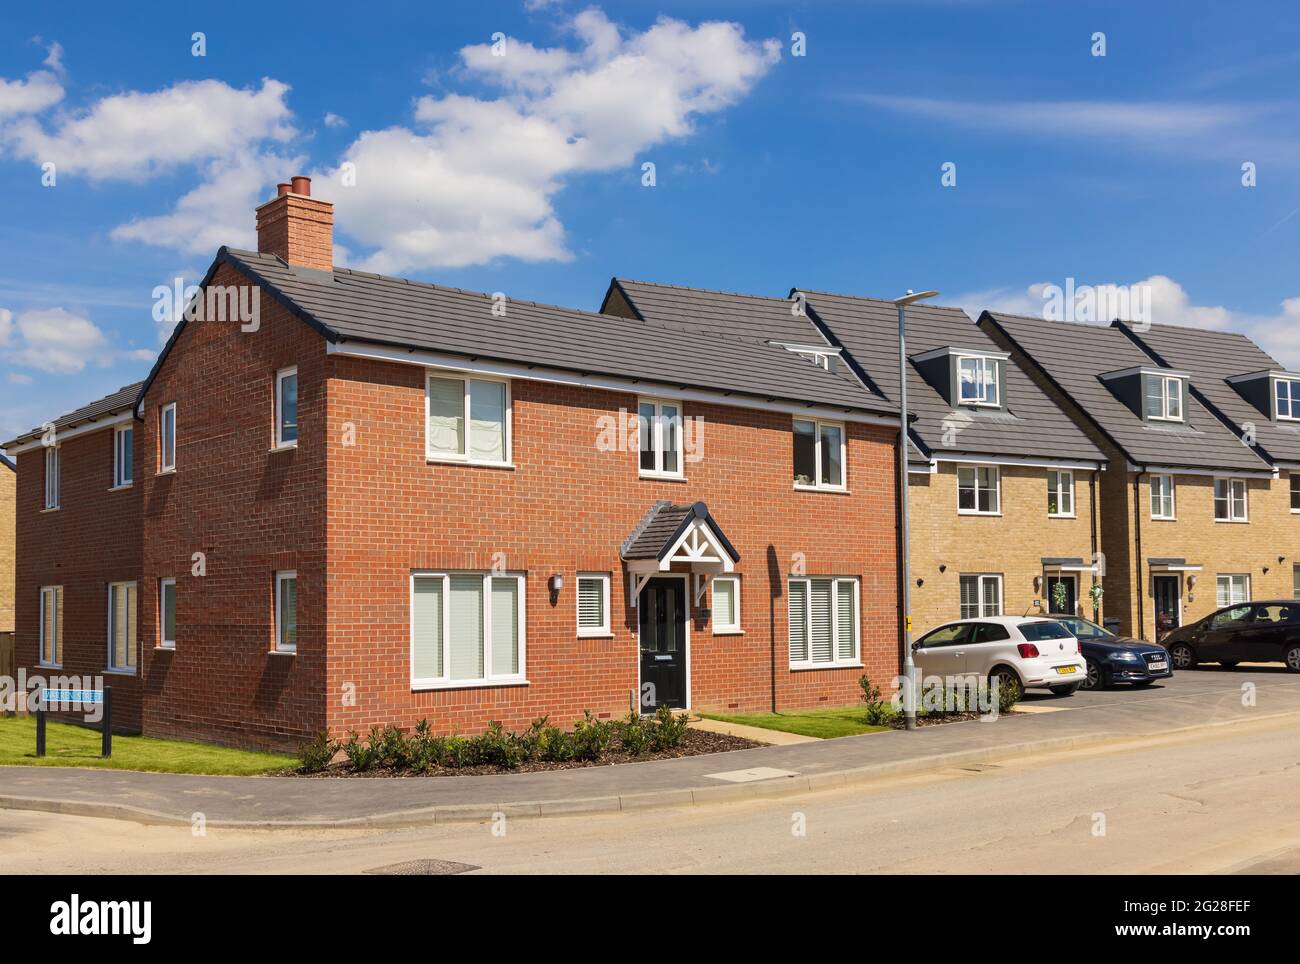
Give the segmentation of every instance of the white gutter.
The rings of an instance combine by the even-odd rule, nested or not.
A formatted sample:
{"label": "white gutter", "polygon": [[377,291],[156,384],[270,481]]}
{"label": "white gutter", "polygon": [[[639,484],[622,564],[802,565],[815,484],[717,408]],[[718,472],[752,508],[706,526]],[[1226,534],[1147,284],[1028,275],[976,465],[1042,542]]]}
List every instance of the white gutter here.
{"label": "white gutter", "polygon": [[1029,457],[1011,457],[972,455],[951,455],[933,454],[932,458],[934,462],[1007,466],[1019,466],[1040,468],[1088,471],[1106,471],[1106,462],[1073,461],[1059,461]]}
{"label": "white gutter", "polygon": [[[60,444],[66,440],[120,425],[132,421],[133,417],[132,410],[128,409],[115,415],[100,418],[73,428],[55,431],[55,443]],[[39,435],[36,439],[17,445],[8,446],[4,452],[12,458],[18,454],[46,447]]]}

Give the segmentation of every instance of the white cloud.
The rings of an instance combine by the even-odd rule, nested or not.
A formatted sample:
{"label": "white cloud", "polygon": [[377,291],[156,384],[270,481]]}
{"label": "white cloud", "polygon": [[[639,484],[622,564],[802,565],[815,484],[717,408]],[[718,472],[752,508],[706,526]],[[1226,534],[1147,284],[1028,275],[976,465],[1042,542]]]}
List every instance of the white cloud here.
{"label": "white cloud", "polygon": [[7,80],[0,77],[0,120],[20,115],[36,113],[45,110],[61,101],[64,95],[64,90],[54,73],[47,71],[37,71],[28,74],[24,80]]}
{"label": "white cloud", "polygon": [[31,384],[33,380],[31,376],[22,373],[12,372],[7,375],[7,379],[11,384],[22,385]]}
{"label": "white cloud", "polygon": [[348,124],[347,120],[341,116],[332,112],[326,112],[323,118],[323,122],[327,128],[337,128],[346,127]]}
{"label": "white cloud", "polygon": [[8,344],[12,336],[13,325],[12,320],[13,316],[11,311],[4,309],[0,309],[0,346],[4,346]]}
{"label": "white cloud", "polygon": [[487,99],[456,94],[420,97],[415,106],[416,127],[362,132],[342,158],[356,165],[356,186],[341,186],[337,169],[318,174],[320,184],[340,184],[332,192],[339,228],[371,251],[362,267],[391,273],[426,267],[478,264],[503,255],[532,261],[570,258],[553,201],[569,176],[627,168],[647,149],[691,134],[698,117],[721,111],[744,96],[780,57],[777,41],[748,41],[738,24],[714,22],[694,26],[664,17],[643,33],[626,33],[597,10],[590,8],[566,23],[579,42],[578,49],[538,48],[510,37],[503,56],[494,56],[490,43],[461,50],[462,72],[471,79],[496,85],[501,96]]}
{"label": "white cloud", "polygon": [[88,319],[61,308],[27,310],[17,317],[16,328],[19,338],[16,349],[7,355],[11,360],[25,366],[53,373],[67,374],[79,372],[90,362],[105,364],[111,360],[112,353],[107,338],[101,330]]}
{"label": "white cloud", "polygon": [[62,173],[82,174],[93,180],[116,179],[142,181],[184,165],[241,157],[263,141],[286,142],[294,133],[289,109],[285,101],[289,86],[270,78],[263,80],[260,89],[237,89],[217,80],[188,81],[151,93],[132,91],[103,98],[84,111],[58,115],[50,128],[33,117],[25,117],[10,125],[6,135],[15,153],[36,163],[54,162]]}
{"label": "white cloud", "polygon": [[59,42],[53,41],[47,49],[47,55],[42,63],[57,74],[61,74],[65,71],[62,61],[64,49]]}

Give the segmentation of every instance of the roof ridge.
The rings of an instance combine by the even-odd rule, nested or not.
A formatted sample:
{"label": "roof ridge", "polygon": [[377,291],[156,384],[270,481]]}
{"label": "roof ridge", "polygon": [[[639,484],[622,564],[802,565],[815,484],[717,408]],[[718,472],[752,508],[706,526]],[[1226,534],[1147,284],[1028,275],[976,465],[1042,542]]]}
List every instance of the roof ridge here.
{"label": "roof ridge", "polygon": [[770,301],[780,304],[790,304],[790,298],[720,289],[716,289],[628,278],[615,275],[615,280],[621,284],[625,283],[650,286],[675,290],[724,295],[729,297],[748,298],[759,300]]}

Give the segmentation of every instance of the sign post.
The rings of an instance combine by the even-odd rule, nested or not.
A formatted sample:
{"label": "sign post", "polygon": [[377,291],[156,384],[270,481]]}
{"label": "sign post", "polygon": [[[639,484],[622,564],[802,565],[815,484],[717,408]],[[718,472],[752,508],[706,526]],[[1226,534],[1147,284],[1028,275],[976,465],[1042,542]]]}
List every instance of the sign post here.
{"label": "sign post", "polygon": [[36,715],[36,757],[46,756],[46,717],[50,703],[61,704],[78,704],[84,707],[89,704],[102,704],[101,725],[101,758],[106,759],[111,758],[112,746],[112,686],[106,686],[101,690],[91,690],[77,689],[55,690],[43,689],[38,693]]}

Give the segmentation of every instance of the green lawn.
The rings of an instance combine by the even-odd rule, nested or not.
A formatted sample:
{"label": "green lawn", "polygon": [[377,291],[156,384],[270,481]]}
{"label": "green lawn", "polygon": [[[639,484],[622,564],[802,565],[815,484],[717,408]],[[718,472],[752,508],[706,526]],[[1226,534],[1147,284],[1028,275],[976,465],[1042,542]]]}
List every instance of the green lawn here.
{"label": "green lawn", "polygon": [[865,721],[865,708],[861,706],[840,707],[745,715],[699,714],[709,719],[782,731],[824,739],[875,732],[889,728],[884,726],[870,726]]}
{"label": "green lawn", "polygon": [[278,754],[244,751],[196,743],[114,734],[112,759],[102,760],[100,730],[47,721],[46,738],[47,755],[42,759],[35,756],[35,716],[0,718],[0,765],[18,765],[84,767],[195,774],[254,775],[284,770],[297,764],[295,758]]}

